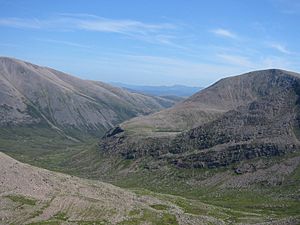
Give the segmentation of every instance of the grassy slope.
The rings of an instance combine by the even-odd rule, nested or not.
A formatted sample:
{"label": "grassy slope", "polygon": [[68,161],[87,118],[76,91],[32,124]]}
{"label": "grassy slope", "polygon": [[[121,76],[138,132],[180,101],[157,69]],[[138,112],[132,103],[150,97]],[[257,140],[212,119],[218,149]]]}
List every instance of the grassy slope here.
{"label": "grassy slope", "polygon": [[46,127],[19,127],[17,128],[0,128],[0,151],[4,152],[9,155],[20,161],[24,162],[40,167],[46,168],[52,170],[61,171],[65,168],[64,163],[66,161],[73,155],[77,153],[82,151],[91,142],[95,142],[95,138],[88,136],[85,142],[75,142],[64,137],[59,134],[55,131]]}
{"label": "grassy slope", "polygon": [[[93,178],[100,176],[112,183],[124,188],[128,188],[142,193],[150,191],[155,194],[160,193],[175,196],[181,196],[176,203],[185,209],[188,213],[203,214],[202,204],[205,203],[220,207],[227,212],[227,219],[236,222],[240,222],[248,216],[243,213],[258,214],[263,218],[282,218],[299,216],[300,212],[300,201],[295,197],[300,185],[300,166],[289,176],[283,185],[271,187],[272,186],[255,185],[250,188],[232,189],[221,189],[222,183],[206,187],[193,183],[194,180],[200,180],[204,177],[209,177],[215,174],[229,170],[234,174],[232,168],[212,169],[183,169],[179,170],[172,167],[163,168],[153,171],[145,168],[141,162],[135,172],[130,172],[130,169],[126,170],[126,168],[134,168],[136,162],[129,160],[123,160],[116,163],[113,167],[117,168],[125,173],[118,173],[114,170],[106,171],[106,176],[101,173],[101,170],[97,175],[97,168],[90,165],[81,166],[86,170],[77,171],[77,175],[83,176],[88,173]],[[87,154],[91,154],[97,157],[96,153],[92,150]],[[279,158],[270,160],[275,162],[283,160]],[[80,155],[82,160],[87,152]],[[104,159],[98,158],[103,163],[105,163]],[[294,155],[286,156],[286,158],[296,156]],[[219,208],[215,213],[220,212]]]}
{"label": "grassy slope", "polygon": [[266,215],[275,215],[280,217],[285,216],[295,216],[300,214],[300,204],[299,199],[293,199],[292,197],[288,197],[291,193],[295,193],[300,184],[299,176],[300,174],[300,170],[299,166],[297,170],[289,179],[294,180],[294,188],[290,185],[284,185],[280,187],[267,187],[257,186],[250,189],[243,188],[239,189],[221,189],[220,187],[221,183],[217,185],[207,187],[203,187],[186,182],[192,180],[193,180],[199,176],[208,175],[208,173],[216,173],[219,171],[205,171],[202,169],[191,171],[192,170],[180,171],[172,170],[164,174],[158,170],[156,173],[145,171],[141,171],[137,174],[133,174],[124,179],[117,181],[116,184],[122,187],[132,188],[136,187],[149,189],[156,192],[182,196],[188,199],[191,199],[235,210],[240,210],[255,213],[262,213]]}
{"label": "grassy slope", "polygon": [[[287,183],[280,186],[271,187],[267,186],[257,186],[250,189],[221,189],[219,184],[208,187],[199,186],[191,181],[202,179],[231,168],[216,169],[212,170],[202,169],[183,169],[179,170],[169,166],[154,170],[146,169],[141,161],[138,165],[135,161],[127,160],[114,160],[113,170],[104,170],[107,164],[112,163],[111,159],[104,158],[99,152],[96,138],[86,137],[86,141],[75,143],[46,128],[34,128],[26,127],[14,129],[0,129],[0,150],[21,161],[37,166],[87,178],[100,179],[110,182],[118,186],[134,190],[138,193],[150,194],[159,196],[164,199],[168,199],[189,213],[197,215],[205,215],[208,213],[202,205],[206,203],[216,207],[209,211],[209,215],[213,215],[217,218],[236,223],[243,221],[249,221],[277,219],[285,218],[290,216],[294,217],[300,214],[300,203],[299,199],[295,199],[292,194],[296,193],[300,184],[300,168],[298,167],[291,176],[287,177]],[[138,224],[138,222],[132,221],[124,224]],[[135,168],[134,172],[130,172],[132,168]]]}

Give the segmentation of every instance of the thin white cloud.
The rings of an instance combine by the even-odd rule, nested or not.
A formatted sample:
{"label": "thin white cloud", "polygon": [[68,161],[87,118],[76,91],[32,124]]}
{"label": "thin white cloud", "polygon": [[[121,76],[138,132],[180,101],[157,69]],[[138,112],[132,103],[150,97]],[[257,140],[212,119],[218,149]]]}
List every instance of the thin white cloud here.
{"label": "thin white cloud", "polygon": [[52,43],[65,45],[73,47],[86,48],[91,48],[93,47],[89,45],[85,45],[74,42],[68,41],[59,40],[51,39],[35,39],[39,41]]}
{"label": "thin white cloud", "polygon": [[223,37],[235,39],[237,38],[237,35],[230,31],[226,29],[218,28],[219,29],[215,29],[211,31],[213,33],[218,36]]}
{"label": "thin white cloud", "polygon": [[38,29],[42,28],[42,23],[37,19],[30,19],[12,18],[1,18],[0,21],[0,26],[4,26],[16,28],[23,28]]}
{"label": "thin white cloud", "polygon": [[[292,64],[292,62],[286,59],[281,57],[277,57],[267,56],[261,60],[262,67],[267,68],[279,68],[288,69],[293,67]],[[293,70],[292,68],[291,70]]]}
{"label": "thin white cloud", "polygon": [[98,32],[111,33],[116,33],[124,35],[128,37],[150,42],[155,43],[171,45],[173,40],[175,36],[171,34],[177,28],[176,25],[168,23],[147,23],[139,21],[126,19],[124,20],[118,20],[100,17],[94,15],[86,14],[68,14],[60,14],[54,18],[40,19],[34,18],[30,19],[26,18],[0,18],[0,26],[4,26],[8,27],[28,29],[48,29],[56,31],[72,31],[81,30]]}
{"label": "thin white cloud", "polygon": [[270,47],[282,53],[287,54],[291,54],[291,53],[284,45],[277,43],[270,43],[269,46]]}
{"label": "thin white cloud", "polygon": [[221,54],[217,54],[217,57],[221,59],[223,63],[231,65],[238,68],[242,68],[250,70],[255,70],[273,68],[279,68],[283,69],[292,70],[293,67],[292,62],[294,61],[289,60],[284,57],[278,57],[266,55],[258,56],[254,56],[250,57],[239,55]]}
{"label": "thin white cloud", "polygon": [[233,65],[243,67],[250,68],[254,67],[254,66],[250,59],[244,56],[237,55],[223,54],[217,54],[217,57],[221,59],[225,62]]}
{"label": "thin white cloud", "polygon": [[136,33],[155,32],[159,30],[172,29],[174,28],[174,26],[169,24],[152,24],[144,23],[139,21],[131,20],[114,20],[102,18],[96,18],[98,19],[80,20],[78,22],[78,28],[80,28],[88,30],[104,32],[126,33]]}
{"label": "thin white cloud", "polygon": [[[211,77],[220,78],[216,75],[237,74],[245,70],[260,69],[274,67],[291,68],[291,63],[288,64],[297,53],[291,51],[285,46],[281,44],[268,42],[262,38],[261,40],[248,38],[229,30],[220,28],[208,31],[219,37],[224,37],[235,42],[222,47],[222,42],[214,46],[213,43],[202,43],[200,39],[195,38],[187,39],[186,34],[193,30],[177,24],[167,23],[148,23],[140,21],[127,19],[123,20],[110,19],[88,14],[64,14],[58,14],[52,18],[37,19],[37,18],[28,19],[20,18],[0,18],[0,26],[28,29],[35,29],[55,31],[81,31],[99,33],[112,33],[118,35],[123,38],[138,40],[149,43],[157,44],[182,50],[176,52],[178,58],[166,57],[144,56],[134,56],[136,52],[131,55],[123,56],[116,56],[102,59],[102,66],[107,67],[107,71],[113,71],[116,75],[119,67],[127,68],[129,75],[132,71],[137,74],[144,73],[151,77],[154,73],[163,77],[165,73],[171,75],[167,78],[176,77],[183,82],[186,77],[192,80],[198,78],[209,82],[213,80]],[[42,41],[82,48],[90,48],[84,50],[93,53],[97,52],[93,46],[87,46],[81,43],[72,42],[67,40],[42,39]],[[267,50],[271,48],[283,53],[280,58],[275,58],[270,56]],[[111,50],[115,50],[113,45]],[[120,62],[124,62],[120,67]],[[101,68],[97,68],[99,72]]]}
{"label": "thin white cloud", "polygon": [[[173,80],[179,81],[183,83],[190,82],[194,80],[202,81],[201,85],[206,85],[218,79],[227,75],[231,75],[238,74],[243,71],[240,67],[234,67],[234,66],[216,63],[209,63],[193,61],[177,58],[146,55],[142,55],[127,54],[123,55],[108,55],[104,57],[105,61],[103,64],[102,60],[104,59],[100,59],[95,65],[109,67],[109,71],[124,65],[125,71],[131,74],[136,74],[139,76],[135,78],[136,82],[153,82],[153,77],[159,77],[169,83]],[[106,60],[112,57],[112,60],[109,62]],[[142,79],[139,81],[139,77]]]}

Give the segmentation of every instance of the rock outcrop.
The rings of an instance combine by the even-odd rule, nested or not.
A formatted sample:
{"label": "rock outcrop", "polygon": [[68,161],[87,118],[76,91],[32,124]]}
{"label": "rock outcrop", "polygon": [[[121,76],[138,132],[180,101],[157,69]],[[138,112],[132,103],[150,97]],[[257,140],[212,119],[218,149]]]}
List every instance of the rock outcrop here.
{"label": "rock outcrop", "polygon": [[[185,103],[200,105],[222,112],[215,119],[211,119],[206,122],[200,122],[194,128],[186,130],[176,135],[157,137],[133,135],[134,131],[126,132],[126,125],[123,133],[104,138],[100,141],[101,151],[117,152],[126,158],[141,158],[149,155],[157,159],[164,160],[179,167],[190,168],[199,168],[203,167],[212,168],[226,166],[238,162],[259,157],[266,157],[282,155],[291,152],[298,151],[300,144],[298,139],[299,131],[299,99],[300,75],[280,70],[267,70],[254,72],[235,77],[224,79],[186,100]],[[171,110],[177,110],[178,106],[174,106]]]}

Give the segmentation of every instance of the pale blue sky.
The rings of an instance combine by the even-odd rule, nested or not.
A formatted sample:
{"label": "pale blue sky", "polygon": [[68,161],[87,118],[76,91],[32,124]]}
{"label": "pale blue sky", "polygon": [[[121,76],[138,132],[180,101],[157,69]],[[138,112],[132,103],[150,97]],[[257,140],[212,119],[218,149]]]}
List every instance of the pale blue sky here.
{"label": "pale blue sky", "polygon": [[223,77],[253,70],[269,68],[281,68],[300,72],[300,1],[296,0],[202,0],[75,0],[58,1],[54,0],[0,0],[0,55],[14,57],[67,72],[85,79],[100,80],[106,82],[120,82],[134,84],[160,85],[183,84],[197,86],[205,86]]}

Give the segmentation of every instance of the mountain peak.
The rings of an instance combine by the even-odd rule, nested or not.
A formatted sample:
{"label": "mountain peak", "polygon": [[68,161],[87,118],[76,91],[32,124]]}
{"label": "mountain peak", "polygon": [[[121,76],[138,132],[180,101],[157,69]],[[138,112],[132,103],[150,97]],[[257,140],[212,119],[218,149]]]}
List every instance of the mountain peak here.
{"label": "mountain peak", "polygon": [[118,153],[127,159],[143,158],[150,155],[157,160],[164,160],[179,167],[188,168],[200,168],[205,167],[212,168],[226,166],[233,163],[263,156],[276,156],[290,153],[296,151],[300,147],[299,137],[299,100],[300,94],[299,90],[300,82],[299,74],[280,70],[268,70],[256,71],[220,80],[211,86],[195,94],[183,102],[178,104],[173,107],[148,116],[136,118],[126,122],[121,125],[123,132],[112,136],[105,136],[100,142],[101,149],[105,152]]}
{"label": "mountain peak", "polygon": [[125,129],[133,130],[140,130],[136,135],[150,135],[150,136],[178,134],[178,133],[198,126],[211,121],[217,118],[227,111],[236,109],[240,106],[245,105],[269,95],[275,96],[278,93],[294,86],[299,80],[299,74],[279,69],[270,69],[266,70],[260,70],[226,78],[220,80],[209,87],[202,90],[193,95],[182,102],[169,109],[166,109],[152,115],[135,118],[120,125]]}

